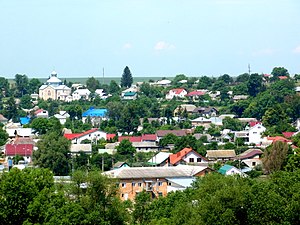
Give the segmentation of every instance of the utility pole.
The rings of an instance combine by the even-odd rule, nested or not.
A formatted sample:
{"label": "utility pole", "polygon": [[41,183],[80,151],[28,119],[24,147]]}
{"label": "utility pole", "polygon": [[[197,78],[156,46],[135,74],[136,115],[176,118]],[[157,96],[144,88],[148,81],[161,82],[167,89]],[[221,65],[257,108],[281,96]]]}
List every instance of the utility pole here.
{"label": "utility pole", "polygon": [[104,66],[102,71],[103,75],[103,80],[102,81],[104,85]]}

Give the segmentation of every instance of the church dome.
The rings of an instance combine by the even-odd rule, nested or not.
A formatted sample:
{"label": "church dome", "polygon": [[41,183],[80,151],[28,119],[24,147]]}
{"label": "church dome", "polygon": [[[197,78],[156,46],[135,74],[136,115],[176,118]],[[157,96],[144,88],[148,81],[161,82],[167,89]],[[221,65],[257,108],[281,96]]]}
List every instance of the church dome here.
{"label": "church dome", "polygon": [[57,78],[57,74],[54,70],[51,74],[51,77],[47,80],[47,84],[50,85],[52,85],[57,86],[62,84],[62,81],[61,80]]}

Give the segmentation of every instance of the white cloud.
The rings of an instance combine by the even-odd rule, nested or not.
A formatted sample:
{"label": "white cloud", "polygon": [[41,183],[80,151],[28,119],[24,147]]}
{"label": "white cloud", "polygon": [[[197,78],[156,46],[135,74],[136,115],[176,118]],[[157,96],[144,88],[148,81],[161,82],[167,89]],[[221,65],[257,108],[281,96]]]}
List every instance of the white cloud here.
{"label": "white cloud", "polygon": [[130,43],[126,43],[123,45],[123,49],[131,49],[132,48],[132,44]]}
{"label": "white cloud", "polygon": [[276,52],[276,50],[271,48],[264,48],[266,49],[261,49],[253,52],[253,55],[256,56],[261,56],[270,55],[274,55]]}
{"label": "white cloud", "polygon": [[159,43],[158,41],[154,47],[154,49],[159,51],[160,50],[170,50],[175,49],[175,45],[168,43],[164,41],[159,41]]}
{"label": "white cloud", "polygon": [[300,45],[298,46],[297,47],[293,49],[293,52],[297,54],[300,54]]}

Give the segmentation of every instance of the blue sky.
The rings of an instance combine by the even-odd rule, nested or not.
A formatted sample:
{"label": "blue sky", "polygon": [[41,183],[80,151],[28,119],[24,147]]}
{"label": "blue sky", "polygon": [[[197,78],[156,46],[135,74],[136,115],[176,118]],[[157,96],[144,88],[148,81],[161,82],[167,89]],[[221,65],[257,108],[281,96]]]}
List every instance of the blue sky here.
{"label": "blue sky", "polygon": [[133,76],[174,76],[178,74],[184,74],[188,76],[218,76],[226,73],[235,76],[247,72],[249,63],[253,72],[264,73],[270,73],[273,67],[280,66],[286,67],[291,74],[300,73],[300,0],[294,0],[114,0],[0,0],[0,76],[11,77],[18,73],[25,74],[30,77],[47,77],[54,68],[60,77],[79,77],[102,76],[102,68],[105,67],[105,76],[120,77],[125,66],[129,66]]}

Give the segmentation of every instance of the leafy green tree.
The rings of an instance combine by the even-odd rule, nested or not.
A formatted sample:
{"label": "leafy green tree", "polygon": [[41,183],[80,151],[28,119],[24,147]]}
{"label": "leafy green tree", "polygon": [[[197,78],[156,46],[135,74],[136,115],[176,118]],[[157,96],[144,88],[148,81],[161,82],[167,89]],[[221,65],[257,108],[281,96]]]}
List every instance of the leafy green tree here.
{"label": "leafy green tree", "polygon": [[111,80],[109,86],[109,93],[112,94],[117,94],[117,95],[119,94],[121,89],[120,88],[118,84],[117,84],[115,80]]}
{"label": "leafy green tree", "polygon": [[6,209],[4,210],[0,210],[0,219],[2,224],[10,224],[15,225],[22,224],[31,215],[27,210],[29,205],[38,194],[44,190],[54,187],[53,176],[48,170],[40,169],[28,169],[21,171],[17,169],[13,168],[9,173],[3,173],[0,178],[0,199],[1,197],[0,205],[1,209]]}
{"label": "leafy green tree", "polygon": [[233,78],[228,75],[229,74],[225,74],[221,76],[217,79],[223,81],[224,83],[229,84],[233,82]]}
{"label": "leafy green tree", "polygon": [[235,131],[239,131],[243,129],[243,124],[237,119],[232,118],[228,117],[225,117],[222,122],[223,124],[223,129],[229,129]]}
{"label": "leafy green tree", "polygon": [[131,87],[132,83],[133,83],[133,79],[130,69],[129,70],[128,66],[126,66],[123,72],[121,80],[121,87],[127,87],[125,88]]}
{"label": "leafy green tree", "polygon": [[72,159],[74,163],[74,168],[75,170],[80,169],[86,168],[88,164],[89,160],[89,156],[85,153],[83,152],[79,152],[79,154],[75,156],[74,155],[74,159]]}
{"label": "leafy green tree", "polygon": [[100,84],[99,80],[98,80],[93,77],[89,77],[91,78],[88,78],[86,82],[86,86],[91,92],[95,92],[95,90],[100,88]]}
{"label": "leafy green tree", "polygon": [[18,106],[16,104],[15,98],[12,96],[7,100],[6,105],[6,106],[3,112],[4,116],[9,120],[12,119],[13,122],[17,122],[18,120]]}
{"label": "leafy green tree", "polygon": [[34,151],[33,158],[34,164],[42,168],[48,168],[53,171],[54,175],[68,175],[70,168],[70,146],[71,144],[69,140],[60,135],[56,133],[52,132],[43,136],[37,143],[38,150]]}
{"label": "leafy green tree", "polygon": [[257,74],[251,74],[247,83],[248,91],[250,96],[255,96],[260,92],[264,90],[263,84],[263,80],[261,75]]}
{"label": "leafy green tree", "polygon": [[210,78],[206,76],[201,76],[203,77],[200,77],[197,87],[199,89],[207,89],[207,88],[212,86],[213,82],[214,81]]}
{"label": "leafy green tree", "polygon": [[7,131],[6,133],[6,129],[5,131],[1,125],[0,126],[0,146],[1,146],[5,145],[8,139],[8,136],[9,138]]}
{"label": "leafy green tree", "polygon": [[201,126],[197,126],[194,131],[194,133],[201,133],[202,135],[203,131],[204,133],[205,127]]}
{"label": "leafy green tree", "polygon": [[132,144],[128,139],[124,139],[124,141],[123,139],[117,147],[116,146],[117,152],[118,154],[126,156],[133,157],[134,153],[135,155],[136,150],[132,145]]}
{"label": "leafy green tree", "polygon": [[82,106],[75,104],[77,105],[70,105],[70,106],[66,108],[66,110],[70,116],[70,119],[73,120],[77,118],[77,119],[81,119],[82,117],[82,113],[83,111]]}
{"label": "leafy green tree", "polygon": [[29,85],[28,77],[25,75],[16,74],[14,79],[16,84],[16,97],[22,97],[23,95],[28,93],[28,83]]}
{"label": "leafy green tree", "polygon": [[37,118],[33,119],[30,125],[35,131],[36,132],[40,134],[41,135],[46,134],[48,130],[49,127],[47,126],[49,125],[48,120],[47,118]]}
{"label": "leafy green tree", "polygon": [[248,73],[243,73],[245,74],[242,74],[238,76],[237,75],[236,82],[243,83],[248,81],[250,76]]}
{"label": "leafy green tree", "polygon": [[147,215],[147,208],[150,203],[151,198],[149,192],[143,191],[136,196],[135,201],[134,210],[132,216],[134,224],[144,224],[145,220],[145,218]]}
{"label": "leafy green tree", "polygon": [[277,80],[279,76],[288,76],[289,78],[289,73],[287,69],[283,67],[274,67],[271,73],[273,76],[271,80],[275,81],[276,80]]}
{"label": "leafy green tree", "polygon": [[28,94],[26,94],[22,96],[20,100],[21,100],[20,103],[20,107],[26,109],[31,109],[33,105],[31,100],[31,96]]}
{"label": "leafy green tree", "polygon": [[34,93],[38,93],[39,91],[39,89],[42,84],[40,80],[36,78],[33,78],[29,80],[28,88],[28,92],[31,94]]}
{"label": "leafy green tree", "polygon": [[288,157],[287,165],[285,166],[285,170],[290,172],[294,172],[300,169],[300,151],[298,147],[295,151],[296,152]]}
{"label": "leafy green tree", "polygon": [[168,133],[170,134],[167,134],[163,137],[160,139],[159,144],[160,146],[164,147],[168,145],[169,144],[174,144],[178,141],[178,137],[172,133]]}
{"label": "leafy green tree", "polygon": [[212,136],[217,137],[221,136],[220,129],[221,128],[213,124],[211,124],[207,131],[207,133],[211,135]]}
{"label": "leafy green tree", "polygon": [[263,168],[265,172],[265,173],[270,174],[270,173],[278,171],[282,169],[284,161],[286,160],[287,155],[289,146],[285,142],[277,141],[267,148],[266,149],[264,152],[264,156],[262,161],[263,163]]}
{"label": "leafy green tree", "polygon": [[7,79],[3,77],[0,77],[0,96],[4,97],[8,96],[10,92],[9,89],[9,83]]}

